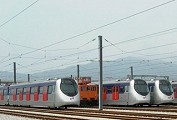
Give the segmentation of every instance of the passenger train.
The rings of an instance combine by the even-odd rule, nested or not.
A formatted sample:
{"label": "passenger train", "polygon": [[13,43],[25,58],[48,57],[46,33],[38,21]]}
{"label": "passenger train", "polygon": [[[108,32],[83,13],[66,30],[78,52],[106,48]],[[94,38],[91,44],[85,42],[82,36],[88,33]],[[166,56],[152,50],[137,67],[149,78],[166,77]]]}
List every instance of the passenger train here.
{"label": "passenger train", "polygon": [[149,104],[150,102],[150,95],[148,87],[146,81],[145,81],[141,79],[135,79],[133,80],[118,81],[114,82],[107,82],[103,84],[103,104],[106,105],[140,105]]}
{"label": "passenger train", "polygon": [[[103,82],[103,90],[102,97],[104,106],[105,105],[143,105],[148,104],[149,106],[153,105],[157,105],[158,106],[162,104],[169,104],[173,102],[174,98],[172,87],[171,83],[167,80],[151,80],[153,81],[139,79],[135,79],[133,80],[128,80],[114,81],[110,82],[112,81]],[[81,101],[81,105],[89,104],[90,105],[98,105],[98,98],[99,100],[98,93],[98,87],[99,87],[97,82],[95,83],[86,80],[85,82],[83,79],[84,83],[84,84],[79,83],[79,88]],[[176,100],[175,98],[177,104],[177,81],[176,84]]]}
{"label": "passenger train", "polygon": [[174,98],[173,92],[172,85],[169,80],[161,80],[157,79],[157,80],[148,81],[148,83],[147,81],[150,92],[150,105],[155,105],[168,104],[172,103]]}
{"label": "passenger train", "polygon": [[63,78],[61,79],[52,79],[42,82],[26,83],[10,85],[11,86],[1,86],[0,89],[0,105],[4,105],[23,106],[42,107],[46,107],[57,108],[71,106],[79,106],[80,104],[80,94],[78,90],[78,85],[76,81],[76,80],[69,78]]}

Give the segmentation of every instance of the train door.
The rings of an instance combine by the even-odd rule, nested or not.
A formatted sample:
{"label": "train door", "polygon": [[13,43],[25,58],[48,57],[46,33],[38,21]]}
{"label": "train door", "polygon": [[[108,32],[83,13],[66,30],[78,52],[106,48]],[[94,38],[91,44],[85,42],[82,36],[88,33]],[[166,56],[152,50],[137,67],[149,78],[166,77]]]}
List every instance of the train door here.
{"label": "train door", "polygon": [[177,87],[175,87],[174,90],[174,99],[177,99]]}
{"label": "train door", "polygon": [[4,99],[4,90],[2,88],[0,91],[0,101],[3,101]]}
{"label": "train door", "polygon": [[24,93],[23,93],[25,97],[24,100],[26,103],[26,105],[30,106],[31,93],[29,92],[31,91],[29,86],[28,88],[24,88],[24,92],[23,90]]}
{"label": "train door", "polygon": [[23,101],[23,88],[19,88],[18,90],[19,100],[20,102]]}
{"label": "train door", "polygon": [[15,88],[13,89],[12,90],[12,98],[13,104],[16,104],[17,98],[17,89]]}
{"label": "train door", "polygon": [[54,107],[55,105],[55,85],[49,85],[47,89],[48,99],[48,106]]}
{"label": "train door", "polygon": [[113,86],[112,89],[112,100],[119,100],[119,87],[117,86]]}
{"label": "train door", "polygon": [[16,98],[17,102],[16,105],[21,105],[22,97],[21,93],[22,94],[21,92],[21,88],[17,88],[16,91]]}
{"label": "train door", "polygon": [[[123,103],[125,105],[129,105],[130,100],[131,100],[130,96],[130,89],[129,91],[130,88],[128,84],[126,87],[125,85],[125,90],[124,99],[125,99]],[[130,99],[129,99],[129,98],[130,98]]]}
{"label": "train door", "polygon": [[30,90],[31,92],[30,88],[29,86],[29,88],[25,88],[24,90],[24,94],[26,91],[26,100],[27,102],[30,101],[31,96],[30,95]]}
{"label": "train door", "polygon": [[43,94],[42,92],[43,96],[42,94],[43,98],[42,96],[43,100],[44,101],[46,101],[44,102],[48,101],[48,93],[47,92],[48,86],[44,86],[43,89]]}
{"label": "train door", "polygon": [[10,89],[9,87],[9,103],[10,105],[13,100],[13,89]]}
{"label": "train door", "polygon": [[173,103],[175,103],[176,105],[177,101],[177,87],[174,87],[173,92],[174,90],[174,99]]}
{"label": "train door", "polygon": [[43,102],[43,93],[44,89],[43,91],[44,87],[43,86],[39,86],[38,89],[38,102],[39,100],[38,105],[42,105],[47,104]]}
{"label": "train door", "polygon": [[118,104],[121,105],[125,105],[127,100],[126,101],[127,97],[125,90],[126,89],[125,86],[119,86],[119,99]]}
{"label": "train door", "polygon": [[5,90],[4,88],[4,100],[5,104],[8,104],[9,100],[9,90],[8,86]]}
{"label": "train door", "polygon": [[39,92],[38,94],[39,90],[38,92],[38,86],[36,87],[34,87],[34,100],[36,103],[39,99]]}
{"label": "train door", "polygon": [[150,86],[150,104],[153,104],[154,102],[154,86]]}
{"label": "train door", "polygon": [[30,89],[30,101],[29,99],[30,103],[28,104],[32,105],[35,105],[36,103],[37,98],[36,100],[34,93],[35,95],[35,87],[33,86],[34,87],[30,87],[29,91]]}
{"label": "train door", "polygon": [[102,96],[104,102],[107,98],[107,88],[105,87],[103,87],[103,95]]}

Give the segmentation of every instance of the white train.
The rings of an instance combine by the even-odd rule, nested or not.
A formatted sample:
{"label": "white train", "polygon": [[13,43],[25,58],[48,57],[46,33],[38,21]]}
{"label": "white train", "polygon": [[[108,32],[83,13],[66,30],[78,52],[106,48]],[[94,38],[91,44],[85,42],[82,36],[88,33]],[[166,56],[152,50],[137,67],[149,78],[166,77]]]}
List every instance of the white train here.
{"label": "white train", "polygon": [[46,107],[57,108],[71,106],[79,106],[80,104],[80,95],[78,90],[78,86],[77,82],[73,79],[69,78],[64,78],[60,79],[55,79],[42,82],[29,83],[17,84],[12,85],[8,86],[1,86],[0,89],[0,105],[5,105],[5,104],[17,106],[25,106],[42,107]]}
{"label": "white train", "polygon": [[172,85],[169,80],[162,80],[156,79],[158,80],[147,81],[150,91],[150,104],[153,105],[168,104],[172,103],[174,98],[173,95],[174,97],[173,92]]}
{"label": "white train", "polygon": [[135,79],[133,80],[127,80],[123,81],[109,82],[103,84],[103,104],[106,105],[139,105],[150,104],[150,94],[147,83],[144,80],[140,79]]}

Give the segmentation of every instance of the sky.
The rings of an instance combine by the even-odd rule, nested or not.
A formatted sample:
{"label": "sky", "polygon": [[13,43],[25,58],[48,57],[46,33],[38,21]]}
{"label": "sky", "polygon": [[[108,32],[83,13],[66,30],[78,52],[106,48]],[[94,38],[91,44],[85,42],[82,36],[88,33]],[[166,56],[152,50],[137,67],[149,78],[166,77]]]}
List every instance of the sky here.
{"label": "sky", "polygon": [[143,58],[143,59],[154,60],[159,59],[168,62],[173,62],[173,64],[177,64],[177,46],[177,1],[173,0],[104,0],[36,0],[0,0],[0,71],[4,71],[13,72],[13,63],[16,62],[17,72],[22,73],[30,74],[49,70],[67,68],[65,67],[80,65],[93,61],[99,61],[99,51],[98,53],[99,41],[98,36],[102,36],[103,44],[103,61],[109,61],[124,58],[129,56]]}

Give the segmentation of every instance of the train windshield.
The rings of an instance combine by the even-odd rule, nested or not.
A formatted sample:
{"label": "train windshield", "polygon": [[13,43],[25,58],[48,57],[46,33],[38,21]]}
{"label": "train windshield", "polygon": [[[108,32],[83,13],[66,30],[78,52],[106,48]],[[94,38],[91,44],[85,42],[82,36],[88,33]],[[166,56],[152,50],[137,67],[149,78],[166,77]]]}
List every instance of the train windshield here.
{"label": "train windshield", "polygon": [[166,80],[159,80],[159,89],[160,89],[163,94],[164,92],[164,94],[169,96],[172,95],[173,91],[172,86],[170,82]]}
{"label": "train windshield", "polygon": [[76,82],[74,81],[76,80],[70,79],[61,79],[61,83],[60,88],[63,93],[68,96],[72,97],[76,95],[77,95],[78,91],[78,87]]}
{"label": "train windshield", "polygon": [[134,84],[135,91],[139,94],[144,96],[148,95],[149,91],[147,83],[143,80],[139,79],[135,79],[137,80],[133,80],[135,81]]}

